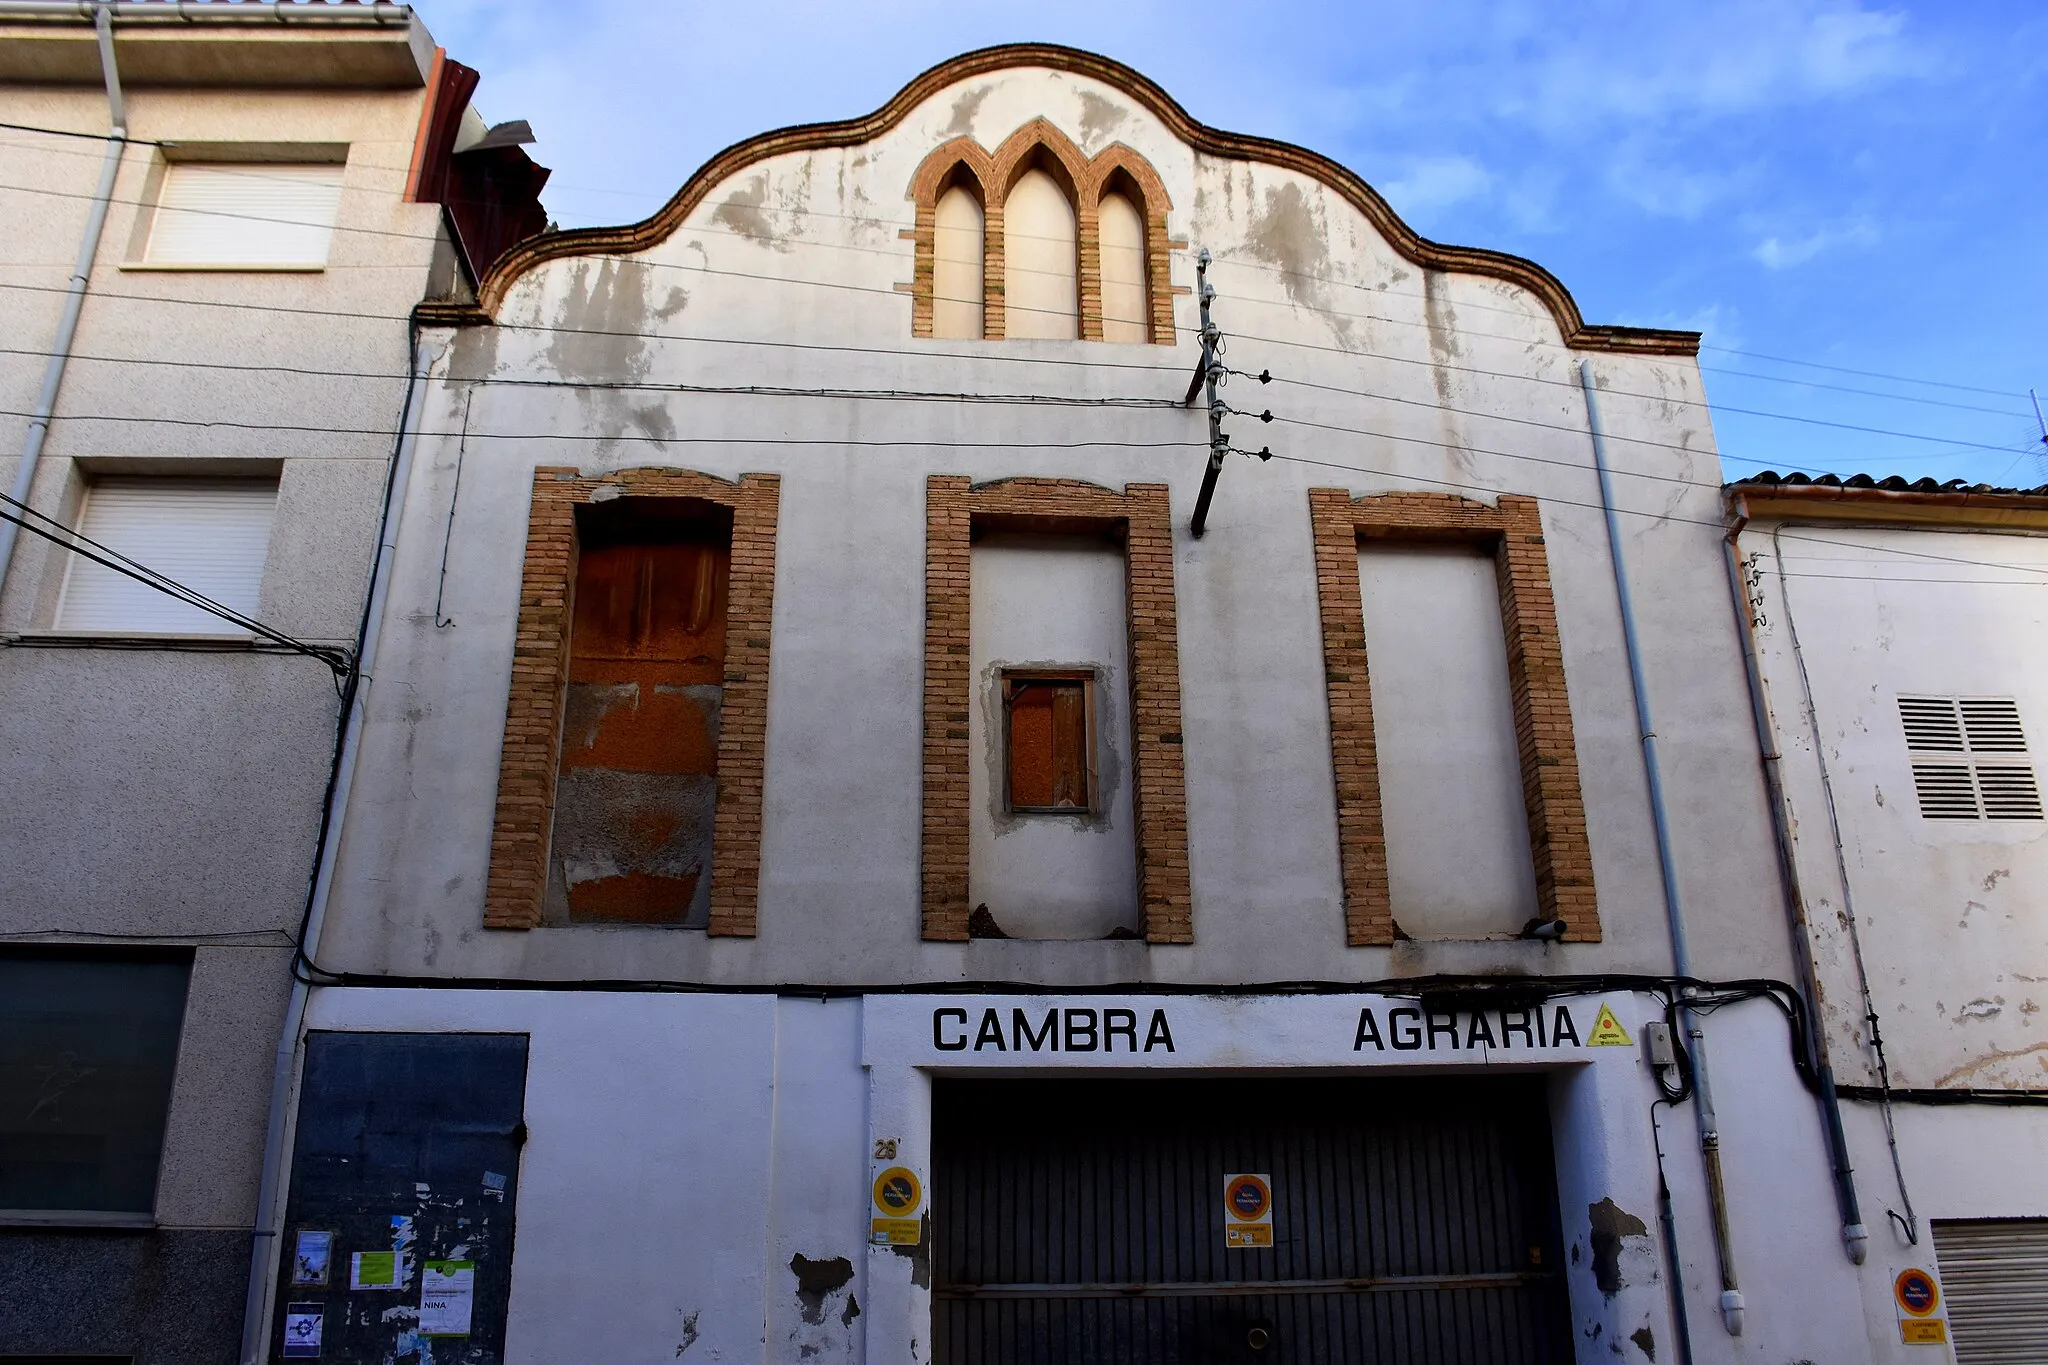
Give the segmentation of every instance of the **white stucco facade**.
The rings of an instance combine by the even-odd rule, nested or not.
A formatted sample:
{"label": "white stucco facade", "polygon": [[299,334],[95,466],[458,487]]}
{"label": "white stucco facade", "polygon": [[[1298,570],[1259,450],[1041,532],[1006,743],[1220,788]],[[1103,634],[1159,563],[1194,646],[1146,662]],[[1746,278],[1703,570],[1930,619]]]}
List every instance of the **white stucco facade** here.
{"label": "white stucco facade", "polygon": [[[933,1079],[962,1075],[1544,1076],[1574,1345],[1580,1361],[1673,1358],[1673,1254],[1695,1361],[1930,1360],[1899,1340],[1891,1277],[1930,1258],[1878,1228],[1883,1154],[1863,1108],[1848,1123],[1873,1235],[1862,1267],[1845,1252],[1824,1127],[1782,1012],[1757,994],[1706,1013],[1730,1235],[1720,1257],[1692,1108],[1664,1107],[1641,1045],[1675,961],[1579,363],[1590,361],[1608,446],[1696,978],[1799,985],[1738,627],[1729,599],[1717,462],[1697,366],[1683,339],[1584,328],[1523,263],[1422,252],[1324,162],[1230,148],[1109,63],[1028,50],[929,77],[837,144],[734,152],[655,226],[531,262],[484,285],[484,312],[433,328],[378,655],[322,939],[312,1028],[372,1032],[518,1032],[530,1038],[526,1128],[504,1358],[930,1360],[932,1308],[917,1249],[868,1245],[875,1160],[928,1171]],[[597,477],[647,467],[780,476],[755,934],[588,923],[483,927],[537,468]],[[1348,947],[1324,636],[1308,490],[1537,499],[1597,897],[1597,942],[1519,937],[1536,899],[1513,744],[1483,734],[1446,763],[1410,733],[1378,755],[1387,791],[1436,793],[1388,827],[1392,866],[1445,882],[1431,931]],[[1198,357],[1194,300],[1174,295],[1174,344],[916,338],[912,184],[934,147],[963,136],[990,150],[1041,117],[1093,155],[1116,143],[1144,158],[1166,188],[1171,285],[1190,289],[1205,249],[1238,406],[1273,410],[1271,463],[1231,458],[1202,538],[1187,529],[1206,455],[1206,414],[1177,406]],[[1134,925],[1122,584],[1114,557],[992,541],[972,550],[972,884],[1012,937],[944,941],[921,932],[927,477],[1166,485],[1171,505],[1193,942],[1103,936]],[[991,686],[1003,666],[1101,669],[1103,820],[1005,830],[995,802]],[[1390,715],[1499,717],[1501,689],[1432,675],[1506,666],[1511,652],[1468,575],[1443,613],[1366,622],[1369,649],[1408,636],[1435,649],[1379,678]],[[1479,1045],[1468,1012],[1434,1035],[1412,994],[1434,976],[1529,984],[1573,1021],[1571,1045]],[[1128,1050],[1017,1048],[1020,1012],[1107,1046],[1110,1010],[1129,1011]],[[2018,1159],[2040,1125],[1974,1108],[1963,1121]],[[1822,945],[1830,1041],[1846,1074],[1838,952]],[[1976,1053],[1938,1044],[1920,1059],[1929,1086]],[[1487,788],[1469,830],[1444,772]],[[1996,1036],[2024,1039],[2020,991],[2008,985]],[[1590,1022],[1606,1003],[1630,1041],[1593,1047]],[[850,1275],[822,1292],[796,1267],[841,1259]],[[1899,1119],[1907,1148],[1945,1132],[1917,1109]],[[1990,1182],[1957,1185],[1951,1208],[1999,1205]],[[1658,1142],[1672,1194],[1673,1240],[1659,1226]],[[1413,1049],[1394,1040],[1399,1010],[1423,1028]],[[1740,1281],[1739,1315],[1723,1292],[1721,1260]],[[976,1049],[986,1016],[1011,1045]],[[1150,1046],[1155,1012],[1174,1041]]]}

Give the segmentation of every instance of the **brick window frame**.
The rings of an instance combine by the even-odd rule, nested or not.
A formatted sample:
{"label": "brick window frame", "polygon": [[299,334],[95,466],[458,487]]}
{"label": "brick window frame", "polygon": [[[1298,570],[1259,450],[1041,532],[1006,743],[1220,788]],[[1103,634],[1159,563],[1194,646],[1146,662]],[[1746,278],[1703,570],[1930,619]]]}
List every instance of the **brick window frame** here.
{"label": "brick window frame", "polygon": [[963,941],[969,938],[970,720],[974,687],[970,650],[971,542],[976,529],[1106,536],[1123,541],[1131,661],[1133,805],[1141,931],[1150,944],[1184,944],[1193,942],[1170,498],[1165,484],[1127,484],[1122,493],[1080,480],[1019,478],[976,485],[966,476],[928,476],[923,722],[922,931],[926,940]]}
{"label": "brick window frame", "polygon": [[1347,942],[1352,946],[1386,946],[1398,937],[1391,904],[1358,561],[1359,542],[1369,539],[1477,543],[1493,550],[1524,797],[1541,919],[1565,919],[1570,941],[1598,941],[1601,936],[1570,710],[1538,500],[1504,493],[1494,508],[1450,493],[1398,493],[1354,498],[1342,488],[1309,490],[1335,774]]}
{"label": "brick window frame", "polygon": [[936,256],[936,205],[955,185],[967,188],[983,206],[984,340],[1006,337],[1003,205],[1018,179],[1035,166],[1046,169],[1069,196],[1077,217],[1079,339],[1103,340],[1099,209],[1104,194],[1120,191],[1132,199],[1145,226],[1148,342],[1171,346],[1175,340],[1169,261],[1168,214],[1172,206],[1162,179],[1146,159],[1123,143],[1110,144],[1089,158],[1053,124],[1040,116],[1018,128],[992,154],[971,137],[956,137],[930,152],[913,175],[909,195],[915,206],[915,227],[902,233],[915,243],[913,279],[910,285],[914,337],[932,338]]}
{"label": "brick window frame", "polygon": [[693,498],[732,510],[733,522],[708,933],[751,937],[756,931],[767,701],[780,478],[772,474],[746,473],[734,482],[694,471],[643,467],[590,478],[571,468],[541,467],[535,471],[483,919],[486,929],[526,930],[541,925],[570,660],[570,633],[577,568],[576,507],[619,497]]}

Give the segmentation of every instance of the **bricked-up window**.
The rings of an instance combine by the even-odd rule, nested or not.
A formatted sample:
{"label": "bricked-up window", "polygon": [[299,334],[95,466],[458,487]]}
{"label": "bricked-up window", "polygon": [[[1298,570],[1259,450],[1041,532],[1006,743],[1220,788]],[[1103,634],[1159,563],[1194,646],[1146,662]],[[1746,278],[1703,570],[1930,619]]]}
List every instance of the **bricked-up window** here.
{"label": "bricked-up window", "polygon": [[1006,671],[1003,676],[1007,805],[1012,812],[1077,814],[1094,811],[1097,801],[1094,708],[1094,681],[1091,674]]}
{"label": "bricked-up window", "polygon": [[1539,505],[1533,498],[1502,493],[1494,506],[1447,494],[1414,492],[1353,497],[1344,489],[1316,488],[1308,493],[1316,556],[1348,942],[1353,946],[1390,946],[1400,935],[1392,900],[1360,566],[1361,547],[1372,541],[1483,546],[1493,561],[1526,823],[1540,919],[1562,921],[1570,940],[1597,940],[1601,935],[1571,715]]}
{"label": "bricked-up window", "polygon": [[729,509],[691,499],[643,498],[586,506],[578,516],[578,554],[564,728],[549,869],[548,903],[555,915],[573,922],[600,921],[701,925],[707,914],[717,798],[718,748],[724,681],[732,519]]}
{"label": "bricked-up window", "polygon": [[[590,914],[657,905],[672,914],[682,888],[669,885],[657,901],[631,895],[634,870],[652,877],[690,874],[674,855],[686,833],[664,817],[680,788],[693,787],[714,806],[710,863],[695,863],[686,924],[702,923],[711,935],[752,936],[756,925],[780,478],[751,472],[732,480],[674,467],[633,468],[589,477],[572,468],[542,466],[534,474],[482,923],[492,930],[526,930],[570,920],[568,851],[593,809],[558,809],[558,798],[586,788],[610,799],[635,786],[663,793],[655,803],[628,800],[626,833],[663,856],[637,867],[620,864],[614,845],[573,869]],[[676,753],[691,753],[695,729],[639,747],[624,738],[643,726],[642,708],[680,710],[693,699],[707,747],[715,740],[715,774],[673,770]],[[585,660],[571,668],[579,572],[588,555],[593,593],[583,595]],[[638,565],[629,553],[606,565],[604,550],[635,545],[649,551]],[[577,674],[579,715],[568,717],[572,671]],[[702,573],[705,546],[715,562],[708,580]],[[701,704],[716,685],[715,712]],[[604,711],[614,697],[625,714]]]}

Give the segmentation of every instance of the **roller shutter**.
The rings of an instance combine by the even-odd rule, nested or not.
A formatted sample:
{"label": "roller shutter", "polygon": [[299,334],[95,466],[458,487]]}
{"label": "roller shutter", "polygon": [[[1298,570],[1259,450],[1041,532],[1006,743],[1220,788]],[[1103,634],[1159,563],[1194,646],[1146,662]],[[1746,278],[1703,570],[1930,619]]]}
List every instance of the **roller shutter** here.
{"label": "roller shutter", "polygon": [[[86,538],[233,609],[253,615],[258,608],[276,494],[274,481],[148,478],[111,478],[97,481],[88,492],[79,528]],[[183,602],[83,556],[71,555],[56,624],[63,630],[117,634],[150,633],[236,634],[236,627],[220,617]]]}
{"label": "roller shutter", "polygon": [[[935,1365],[1126,1365],[1314,1362],[1318,1365],[1548,1365],[1573,1359],[1546,1103],[1541,1080],[940,1080],[936,1082],[932,1182]],[[1271,1178],[1272,1246],[1226,1248],[1225,1177],[1248,1171]]]}
{"label": "roller shutter", "polygon": [[311,165],[178,162],[166,168],[145,256],[149,264],[315,266],[326,263],[340,198],[342,165]]}
{"label": "roller shutter", "polygon": [[1957,1365],[2048,1365],[2048,1219],[2001,1219],[1968,1221],[1935,1221],[1933,1234]]}

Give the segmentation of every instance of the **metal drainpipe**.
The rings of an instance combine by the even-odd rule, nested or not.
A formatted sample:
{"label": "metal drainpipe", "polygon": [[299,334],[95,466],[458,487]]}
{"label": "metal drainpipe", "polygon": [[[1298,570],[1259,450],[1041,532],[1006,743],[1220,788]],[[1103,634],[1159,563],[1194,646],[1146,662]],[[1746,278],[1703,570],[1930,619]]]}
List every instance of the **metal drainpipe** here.
{"label": "metal drainpipe", "polygon": [[[416,444],[420,389],[423,384],[416,331],[408,327],[408,423],[399,434],[382,531],[371,568],[371,582],[356,666],[361,679],[348,714],[339,719],[344,728],[322,847],[301,940],[301,954],[309,961],[315,957],[333,884],[344,817],[347,810],[390,586],[390,563],[393,558]],[[284,1205],[285,1139],[311,987],[296,968],[275,1053],[256,1216],[254,1222],[241,1355],[242,1365],[264,1365],[273,1280]]]}
{"label": "metal drainpipe", "polygon": [[[1622,537],[1610,479],[1590,362],[1581,360],[1579,368],[1624,637],[1624,642],[1647,776],[1647,784],[1676,975],[1690,978],[1692,969],[1658,760],[1656,739],[1622,551]],[[1741,1336],[1745,1306],[1735,1269],[1718,1131],[1703,1030],[1694,1012],[1684,1004],[1682,992],[1680,1014],[1691,1054],[1694,1083],[1695,1113],[1710,1202],[1722,1288],[1719,1306],[1724,1327],[1730,1336]]]}
{"label": "metal drainpipe", "polygon": [[1745,673],[1778,855],[1780,878],[1796,962],[1809,1019],[1808,1051],[1817,1081],[1817,1097],[1828,1145],[1845,1253],[1854,1264],[1863,1265],[1867,1256],[1868,1233],[1862,1218],[1821,1017],[1819,977],[1813,959],[1783,785],[1781,758],[1760,671],[1755,633],[1744,587],[1737,538],[1748,521],[1746,504],[1738,498],[1735,520],[1724,538],[1726,568],[1738,634],[1743,642]]}
{"label": "metal drainpipe", "polygon": [[[103,2],[92,10],[109,104],[111,129],[96,189],[90,204],[82,241],[62,307],[41,385],[28,425],[10,497],[18,504],[28,501],[74,342],[91,273],[96,258],[127,138],[127,118],[113,47],[110,6]],[[4,587],[20,527],[14,520],[0,521],[0,589]]]}

